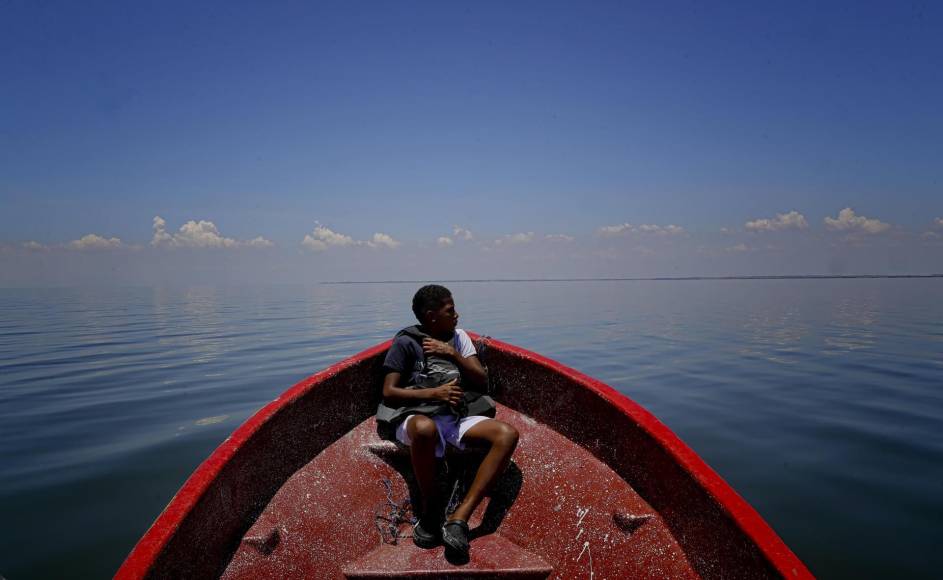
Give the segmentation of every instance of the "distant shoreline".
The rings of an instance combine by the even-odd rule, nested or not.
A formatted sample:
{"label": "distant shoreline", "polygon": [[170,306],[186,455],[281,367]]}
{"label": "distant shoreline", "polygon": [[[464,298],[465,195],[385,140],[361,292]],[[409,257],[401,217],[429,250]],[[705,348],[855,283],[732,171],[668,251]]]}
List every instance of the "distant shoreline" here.
{"label": "distant shoreline", "polygon": [[556,282],[621,281],[702,281],[725,280],[793,280],[816,279],[901,279],[924,278],[943,278],[943,274],[902,274],[896,275],[856,274],[854,275],[769,275],[747,276],[693,276],[671,277],[611,277],[589,278],[510,278],[488,279],[455,279],[433,280],[388,280],[366,281],[327,281],[318,283],[324,285],[373,284],[415,284],[429,282],[456,283],[509,282]]}

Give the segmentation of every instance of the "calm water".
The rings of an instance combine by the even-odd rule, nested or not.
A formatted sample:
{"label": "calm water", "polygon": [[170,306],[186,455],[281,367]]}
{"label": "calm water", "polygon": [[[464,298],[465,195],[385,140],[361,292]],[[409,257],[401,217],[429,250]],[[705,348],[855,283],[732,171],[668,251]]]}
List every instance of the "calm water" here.
{"label": "calm water", "polygon": [[[824,578],[937,577],[943,565],[940,541],[943,519],[943,280],[787,280],[452,283],[464,327],[540,352],[609,383],[647,407],[679,435],[755,507],[814,572]],[[0,290],[0,574],[8,578],[109,577],[193,469],[243,420],[300,378],[387,338],[410,321],[409,303],[415,284],[253,288]]]}

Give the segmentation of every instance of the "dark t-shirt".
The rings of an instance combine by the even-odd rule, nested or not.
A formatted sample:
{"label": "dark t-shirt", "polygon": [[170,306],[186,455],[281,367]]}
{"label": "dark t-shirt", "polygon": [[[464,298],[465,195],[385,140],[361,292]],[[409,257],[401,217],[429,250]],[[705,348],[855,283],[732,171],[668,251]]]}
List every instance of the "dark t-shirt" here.
{"label": "dark t-shirt", "polygon": [[422,369],[422,363],[424,356],[421,345],[408,336],[402,335],[395,338],[390,348],[387,352],[383,365],[386,372],[397,372],[408,378],[405,385],[415,385],[418,379],[418,375]]}

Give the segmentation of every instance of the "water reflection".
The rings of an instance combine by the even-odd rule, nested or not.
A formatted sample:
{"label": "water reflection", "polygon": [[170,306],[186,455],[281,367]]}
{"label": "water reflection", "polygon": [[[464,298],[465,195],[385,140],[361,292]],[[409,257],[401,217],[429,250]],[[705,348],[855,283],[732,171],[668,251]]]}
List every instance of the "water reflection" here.
{"label": "water reflection", "polygon": [[[845,576],[878,565],[897,566],[906,550],[927,552],[943,506],[931,487],[943,479],[943,411],[940,384],[943,307],[943,281],[831,281],[645,282],[449,284],[457,299],[463,326],[535,350],[621,388],[657,415],[739,490],[822,577],[856,565]],[[113,570],[190,472],[244,418],[298,380],[383,339],[413,319],[408,304],[419,284],[244,289],[0,291],[0,454],[6,460],[0,478],[0,496],[7,498],[3,521],[56,521],[63,540],[34,546],[16,526],[0,534],[0,545],[19,560],[4,563],[3,574],[25,576],[52,556],[68,562],[58,573],[95,578]],[[879,537],[882,549],[856,550],[862,537],[861,505],[873,505],[880,498],[882,523],[897,531]],[[88,552],[76,540],[95,541],[96,565],[69,555]],[[114,523],[104,535],[94,524],[103,517]],[[111,492],[83,494],[82,484]],[[940,568],[932,564],[920,568],[928,578]],[[90,347],[82,342],[96,338],[108,342]],[[49,495],[60,495],[64,501],[50,505]]]}
{"label": "water reflection", "polygon": [[824,340],[826,347],[822,353],[832,355],[872,348],[875,342],[874,327],[878,320],[878,312],[875,295],[862,294],[854,297],[848,296],[842,298],[837,304],[833,311],[833,317],[825,331],[826,333]]}
{"label": "water reflection", "polygon": [[110,301],[105,299],[103,304],[103,297],[97,293],[82,291],[76,296],[74,307],[67,311],[71,319],[69,326],[74,332],[73,337],[76,342],[88,347],[92,347],[115,340],[115,336],[109,332],[118,328],[115,322],[122,320],[122,313],[113,313],[112,309],[117,307]]}
{"label": "water reflection", "polygon": [[174,306],[164,291],[155,291],[155,312],[158,322],[159,343],[166,347],[185,348],[193,353],[192,362],[208,363],[220,356],[225,350],[225,341],[218,335],[223,323],[219,310],[219,290],[211,287],[186,289],[179,304],[180,310],[175,313]]}
{"label": "water reflection", "polygon": [[337,327],[345,311],[352,307],[347,301],[338,299],[335,295],[337,287],[329,287],[314,287],[307,292],[307,313],[306,322],[312,332],[323,339],[339,334]]}
{"label": "water reflection", "polygon": [[410,307],[410,303],[415,287],[398,284],[389,286],[327,285],[314,287],[306,291],[306,318],[305,322],[313,336],[323,339],[364,336],[363,331],[355,332],[350,323],[351,320],[363,321],[369,324],[369,337],[389,338],[394,331],[413,322]]}
{"label": "water reflection", "polygon": [[794,364],[800,361],[794,355],[799,352],[801,341],[808,331],[808,325],[801,321],[799,309],[794,305],[784,306],[778,311],[765,310],[751,312],[743,327],[748,336],[749,343],[739,351],[741,355],[750,356],[757,356],[771,362],[779,364]]}

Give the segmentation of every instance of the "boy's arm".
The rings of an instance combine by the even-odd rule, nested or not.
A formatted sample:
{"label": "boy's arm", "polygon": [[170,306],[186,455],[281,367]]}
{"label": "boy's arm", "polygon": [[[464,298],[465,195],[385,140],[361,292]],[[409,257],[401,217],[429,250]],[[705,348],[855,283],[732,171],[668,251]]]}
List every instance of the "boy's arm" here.
{"label": "boy's arm", "polygon": [[424,389],[406,389],[398,386],[402,374],[397,372],[388,372],[384,379],[382,394],[385,399],[407,400],[415,402],[420,401],[440,401],[447,402],[454,406],[459,404],[462,399],[462,389],[453,381],[439,387]]}
{"label": "boy's arm", "polygon": [[463,377],[468,380],[471,386],[483,389],[487,387],[487,374],[480,361],[477,355],[463,357],[451,344],[426,337],[423,341],[423,349],[426,354],[433,354],[448,357],[456,363],[459,367]]}

